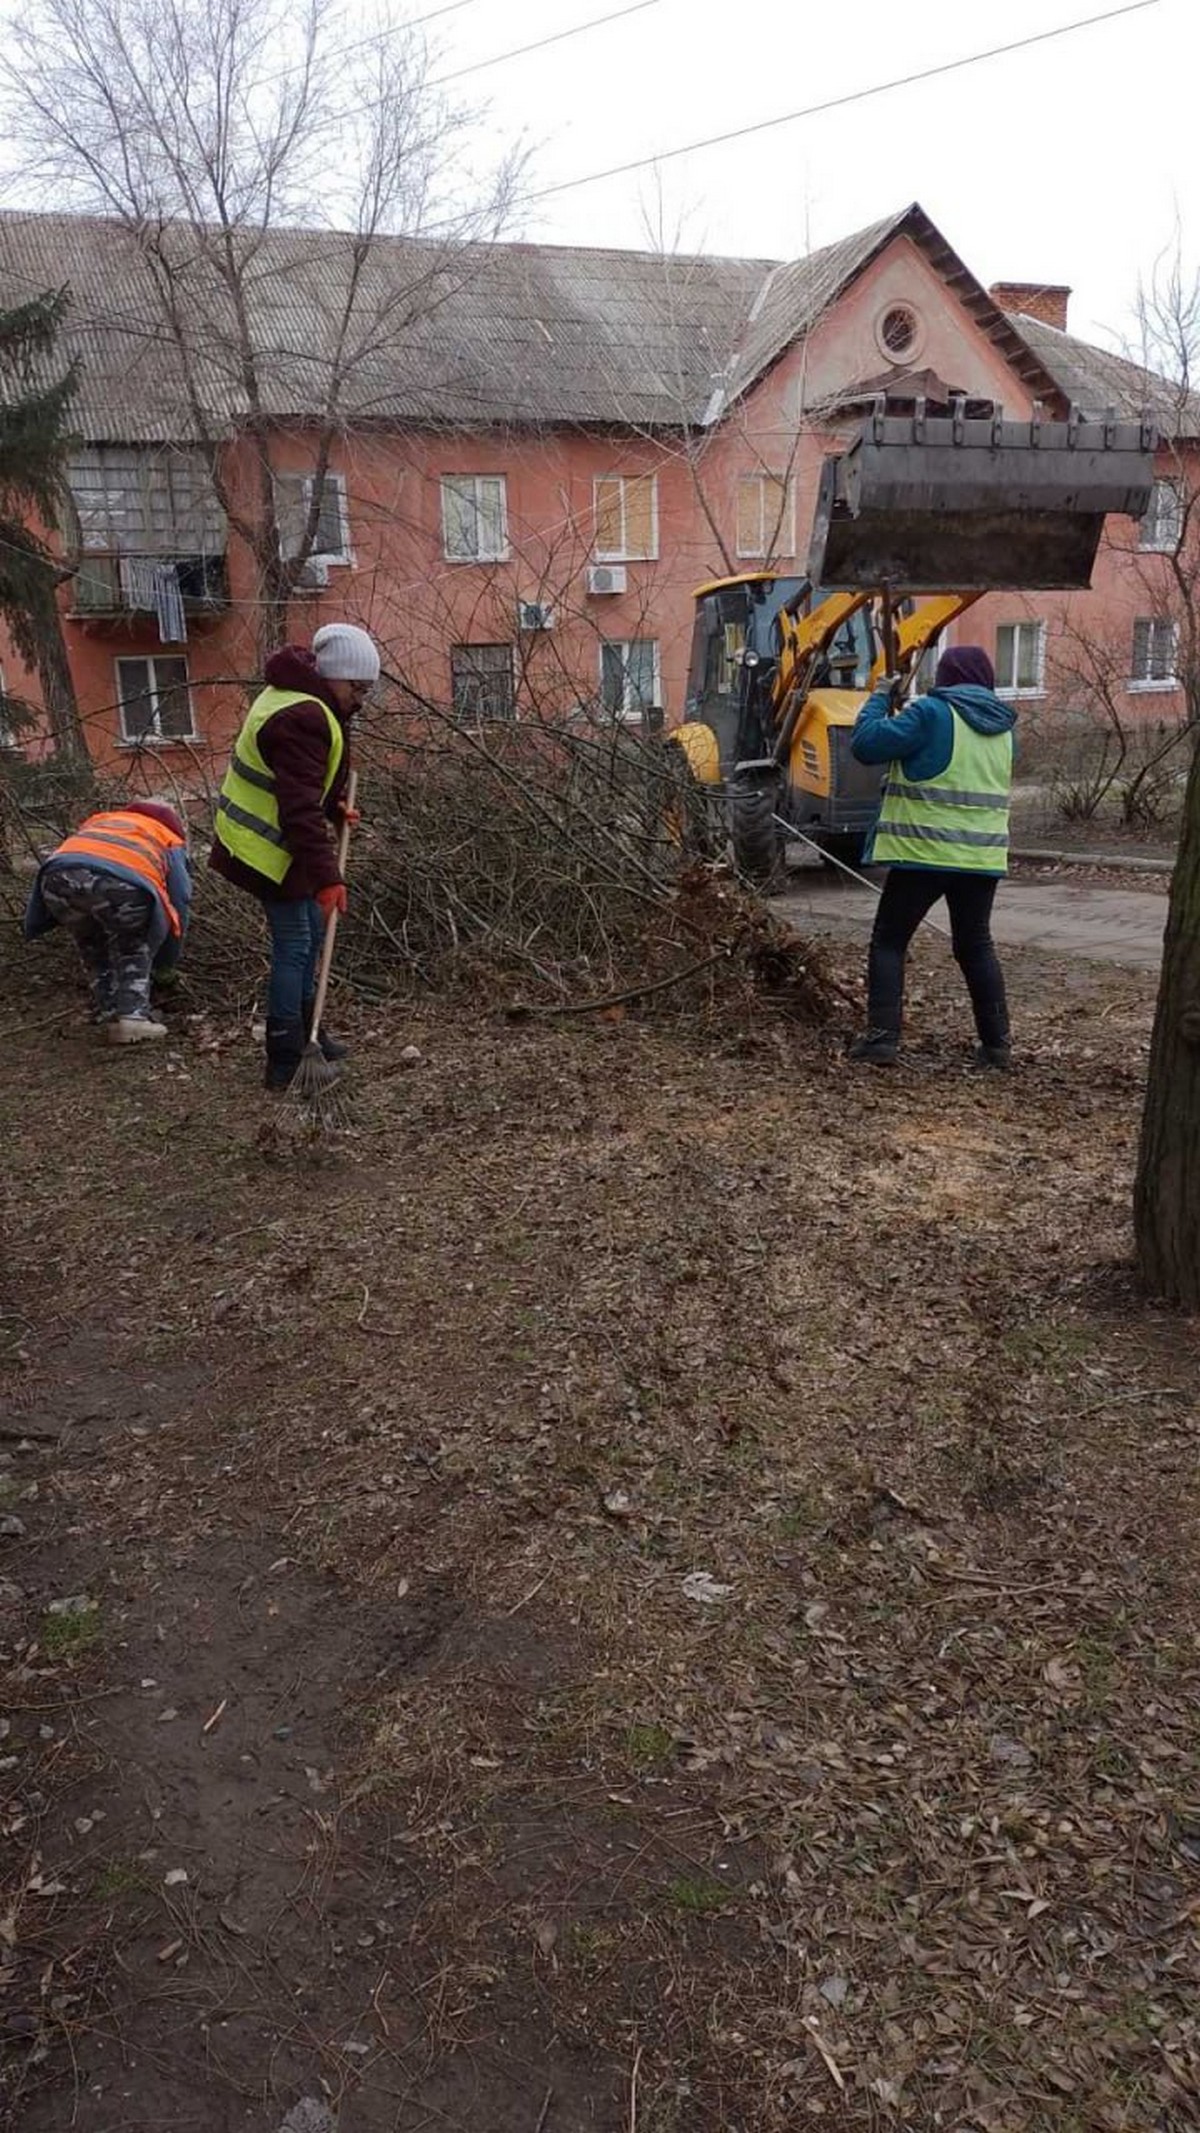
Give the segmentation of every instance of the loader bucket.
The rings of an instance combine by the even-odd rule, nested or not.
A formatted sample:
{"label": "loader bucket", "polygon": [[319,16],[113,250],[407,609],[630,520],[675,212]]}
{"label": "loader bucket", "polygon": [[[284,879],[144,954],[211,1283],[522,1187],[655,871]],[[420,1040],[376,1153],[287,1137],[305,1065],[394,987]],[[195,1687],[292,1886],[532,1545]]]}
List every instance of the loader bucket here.
{"label": "loader bucket", "polygon": [[808,567],[812,580],[830,590],[890,587],[898,593],[1088,588],[1105,518],[1110,512],[1141,518],[1150,502],[1156,433],[1148,423],[1085,420],[1009,422],[996,418],[889,416],[877,409],[847,452],[829,458],[823,467]]}

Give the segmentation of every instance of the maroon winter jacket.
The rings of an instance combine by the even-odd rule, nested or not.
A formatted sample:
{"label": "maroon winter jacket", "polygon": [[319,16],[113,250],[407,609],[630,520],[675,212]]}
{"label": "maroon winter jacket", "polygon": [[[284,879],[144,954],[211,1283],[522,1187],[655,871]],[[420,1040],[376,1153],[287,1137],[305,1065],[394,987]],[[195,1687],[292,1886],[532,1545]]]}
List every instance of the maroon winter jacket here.
{"label": "maroon winter jacket", "polygon": [[[258,745],[275,778],[281,830],[293,862],[279,885],[231,854],[217,838],[213,843],[210,865],[229,881],[264,900],[302,900],[340,881],[333,825],[349,772],[349,727],[346,715],[338,710],[307,649],[289,645],[269,657],[264,668],[264,683],[275,688],[307,691],[310,700],[277,712],[259,732]],[[328,722],[323,704],[335,713],[347,741],[330,793],[322,800],[330,743]]]}

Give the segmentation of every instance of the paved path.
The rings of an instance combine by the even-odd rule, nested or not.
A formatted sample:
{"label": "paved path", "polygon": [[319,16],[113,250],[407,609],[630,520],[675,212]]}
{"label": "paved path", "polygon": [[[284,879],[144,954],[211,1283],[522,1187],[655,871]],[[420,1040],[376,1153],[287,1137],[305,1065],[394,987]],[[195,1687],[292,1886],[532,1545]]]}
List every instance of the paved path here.
{"label": "paved path", "polygon": [[[1145,969],[1159,968],[1168,898],[1150,891],[1104,889],[1061,882],[1046,883],[1011,879],[1002,884],[997,899],[992,930],[1000,943]],[[869,929],[878,899],[873,892],[846,878],[815,867],[795,872],[788,894],[776,900],[773,907],[800,927],[860,930]],[[943,928],[948,924],[944,905],[931,915]]]}

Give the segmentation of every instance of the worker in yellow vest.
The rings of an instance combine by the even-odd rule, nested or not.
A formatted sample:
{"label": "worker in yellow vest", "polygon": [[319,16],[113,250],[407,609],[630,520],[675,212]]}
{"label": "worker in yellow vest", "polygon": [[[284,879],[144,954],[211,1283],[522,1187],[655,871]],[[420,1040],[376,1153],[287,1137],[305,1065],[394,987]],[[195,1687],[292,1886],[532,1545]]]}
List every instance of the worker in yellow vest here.
{"label": "worker in yellow vest", "polygon": [[175,808],[163,799],[125,801],[121,806],[93,813],[49,855],[38,871],[25,914],[25,938],[37,938],[59,924],[70,934],[91,983],[93,1018],[108,1042],[123,1045],[163,1040],[169,1032],[151,1009],[151,981],[173,975],[188,923],[192,885],[184,823]]}
{"label": "worker in yellow vest", "polygon": [[[217,804],[212,864],[217,872],[261,901],[270,931],[271,963],[267,1002],[266,1087],[282,1091],[292,1082],[310,1032],[321,938],[329,913],[346,909],[348,895],[337,864],[337,829],[344,817],[351,722],[380,673],[380,656],[369,634],[352,624],[327,624],[314,634],[311,650],[287,646],[267,659],[263,689],[253,702],[238,735]],[[320,1042],[328,1060],[344,1058],[346,1048],[322,1028]]]}
{"label": "worker in yellow vest", "polygon": [[869,954],[867,1032],[851,1048],[851,1057],[880,1067],[895,1064],[900,1044],[906,952],[917,927],[941,897],[949,910],[953,951],[968,985],[979,1041],[975,1056],[978,1066],[1006,1071],[1010,1063],[1010,1034],[1004,980],[991,935],[990,921],[996,890],[1007,869],[1015,712],[996,696],[993,664],[983,648],[965,645],[946,651],[938,662],[934,688],[892,716],[896,683],[890,676],[864,703],[851,738],[852,754],[863,763],[888,765],[880,811],[866,859],[890,867],[876,915]]}

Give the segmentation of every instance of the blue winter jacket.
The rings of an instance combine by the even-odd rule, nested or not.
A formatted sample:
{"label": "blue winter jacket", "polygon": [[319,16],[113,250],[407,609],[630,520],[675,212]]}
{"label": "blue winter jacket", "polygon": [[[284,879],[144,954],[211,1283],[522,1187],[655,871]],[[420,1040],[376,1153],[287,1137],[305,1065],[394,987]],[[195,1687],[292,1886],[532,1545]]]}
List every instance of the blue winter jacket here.
{"label": "blue winter jacket", "polygon": [[[155,970],[160,973],[173,968],[180,956],[189,920],[192,895],[192,878],[187,852],[183,846],[171,846],[166,855],[168,896],[178,915],[181,929],[179,935],[173,934],[161,902],[156,895],[153,899],[153,917],[149,938]],[[52,854],[39,870],[27,904],[23,928],[25,938],[32,940],[51,930],[57,922],[47,908],[42,893],[42,881],[47,868],[57,864],[57,855]],[[89,857],[85,863],[96,872],[112,874],[142,889],[148,887],[144,877],[116,861]]]}
{"label": "blue winter jacket", "polygon": [[[917,785],[943,773],[953,755],[955,710],[979,734],[998,734],[1011,731],[1016,722],[1016,711],[986,688],[972,685],[954,685],[918,696],[894,716],[888,717],[889,691],[877,688],[862,706],[850,741],[853,757],[865,764],[903,763],[908,778]],[[870,864],[873,836],[864,858]]]}

